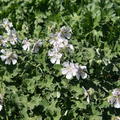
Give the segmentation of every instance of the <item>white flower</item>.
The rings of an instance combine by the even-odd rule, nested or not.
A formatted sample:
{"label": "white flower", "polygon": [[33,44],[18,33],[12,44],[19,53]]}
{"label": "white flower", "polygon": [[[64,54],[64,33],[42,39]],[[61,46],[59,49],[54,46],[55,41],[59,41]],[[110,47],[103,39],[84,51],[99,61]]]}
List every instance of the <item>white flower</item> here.
{"label": "white flower", "polygon": [[38,41],[33,45],[33,50],[32,48],[33,53],[38,53],[41,45],[42,45],[42,42],[40,40]]}
{"label": "white flower", "polygon": [[86,66],[79,66],[79,68],[78,72],[76,76],[79,81],[80,76],[82,79],[86,79],[87,77],[87,72],[86,74],[87,68]]}
{"label": "white flower", "polygon": [[59,35],[60,37],[70,39],[72,31],[70,27],[67,27],[63,26],[60,30]]}
{"label": "white flower", "polygon": [[68,43],[68,40],[59,36],[58,37],[58,33],[54,34],[52,34],[51,37],[50,41],[49,39],[50,43],[51,44],[52,44],[54,48],[60,49],[63,48],[67,47]]}
{"label": "white flower", "polygon": [[108,102],[116,108],[120,108],[120,97],[111,96],[108,98]]}
{"label": "white flower", "polygon": [[112,92],[112,95],[108,97],[108,102],[114,106],[116,108],[120,108],[120,89],[119,88],[115,88]]}
{"label": "white flower", "polygon": [[18,58],[17,54],[14,53],[9,50],[3,50],[2,48],[1,53],[2,53],[4,54],[0,56],[1,60],[6,62],[4,63],[10,65],[12,63],[14,66],[17,62],[17,58]]}
{"label": "white flower", "polygon": [[64,62],[63,65],[64,68],[61,69],[62,74],[67,76],[65,77],[68,79],[72,79],[74,75],[75,76],[76,76],[78,72],[78,64],[74,64],[73,62]]}
{"label": "white flower", "polygon": [[13,45],[15,45],[16,44],[18,40],[17,36],[16,31],[15,29],[11,30],[7,33],[7,34],[4,40],[5,42],[9,42],[8,41]]}
{"label": "white flower", "polygon": [[10,22],[9,21],[8,19],[3,19],[3,24],[2,24],[6,31],[9,32],[10,32],[10,30],[13,26],[14,25]]}
{"label": "white flower", "polygon": [[26,39],[24,40],[23,40],[22,44],[23,44],[22,48],[24,49],[22,50],[29,51],[30,51],[31,43]]}
{"label": "white flower", "polygon": [[62,56],[62,54],[55,49],[50,50],[52,51],[48,51],[48,57],[49,55],[51,57],[50,61],[52,62],[50,63],[56,64],[60,64],[60,60]]}
{"label": "white flower", "polygon": [[112,93],[114,97],[115,96],[120,96],[120,89],[119,88],[115,88]]}

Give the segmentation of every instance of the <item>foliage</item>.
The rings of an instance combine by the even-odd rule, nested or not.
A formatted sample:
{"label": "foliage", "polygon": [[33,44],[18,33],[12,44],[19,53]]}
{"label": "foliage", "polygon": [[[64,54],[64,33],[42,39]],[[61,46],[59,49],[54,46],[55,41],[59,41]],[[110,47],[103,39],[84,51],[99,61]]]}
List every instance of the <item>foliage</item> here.
{"label": "foliage", "polygon": [[[2,24],[3,18],[8,18],[12,23],[17,32],[20,41],[26,38],[31,39],[33,43],[37,40],[42,39],[43,44],[40,48],[39,53],[35,54],[29,52],[23,51],[21,45],[11,46],[12,48],[19,56],[16,65],[7,65],[2,61],[0,59],[0,91],[4,96],[3,109],[1,112],[0,119],[3,120],[73,120],[112,120],[116,116],[120,116],[120,110],[115,108],[108,103],[107,99],[111,92],[115,88],[120,88],[120,18],[120,4],[119,0],[0,0],[0,20]],[[49,38],[50,34],[58,31],[63,26],[69,26],[72,30],[72,36],[69,41],[74,47],[74,53],[69,53],[64,50],[65,54],[62,60],[62,62],[66,60],[72,61],[79,64],[87,66],[88,79],[83,79],[78,80],[74,77],[72,80],[67,80],[60,72],[62,65],[52,64],[48,56],[48,52],[51,47],[49,44]],[[4,31],[1,27],[0,31],[0,35],[3,35]],[[90,94],[85,95],[84,87]],[[90,96],[90,103],[87,102],[87,97]]]}

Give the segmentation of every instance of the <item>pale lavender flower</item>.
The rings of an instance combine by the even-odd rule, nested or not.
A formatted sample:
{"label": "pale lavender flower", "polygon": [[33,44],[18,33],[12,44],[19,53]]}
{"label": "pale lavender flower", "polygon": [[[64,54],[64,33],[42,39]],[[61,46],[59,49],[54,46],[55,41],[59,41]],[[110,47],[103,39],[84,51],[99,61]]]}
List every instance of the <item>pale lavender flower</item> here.
{"label": "pale lavender flower", "polygon": [[120,108],[120,89],[119,88],[115,88],[112,92],[112,95],[108,97],[108,102],[116,108]]}
{"label": "pale lavender flower", "polygon": [[23,44],[22,48],[24,49],[22,50],[29,51],[30,51],[31,43],[30,44],[29,40],[25,39],[26,40],[23,40],[22,44]]}
{"label": "pale lavender flower", "polygon": [[80,65],[79,68],[78,72],[76,76],[79,81],[80,77],[83,79],[86,79],[88,75],[87,76],[86,70],[87,72],[87,67],[85,66]]}
{"label": "pale lavender flower", "polygon": [[39,40],[40,41],[37,41],[33,46],[33,50],[32,48],[33,53],[38,53],[40,48],[40,45],[41,47],[43,43]]}
{"label": "pale lavender flower", "polygon": [[3,50],[2,48],[1,53],[4,54],[0,56],[0,57],[2,61],[5,61],[5,65],[6,64],[10,65],[12,63],[14,66],[17,62],[18,56],[16,56],[18,55],[9,50]]}
{"label": "pale lavender flower", "polygon": [[70,27],[62,26],[64,27],[61,27],[59,34],[60,37],[63,38],[70,39],[72,31]]}
{"label": "pale lavender flower", "polygon": [[115,109],[116,108],[120,108],[120,97],[116,98],[116,100],[114,104]]}
{"label": "pale lavender flower", "polygon": [[57,32],[56,34],[52,34],[51,37],[50,41],[49,39],[50,43],[51,44],[52,44],[54,48],[55,48],[59,49],[64,48],[68,46],[68,40],[64,38],[59,37]]}
{"label": "pale lavender flower", "polygon": [[77,75],[78,71],[78,64],[74,64],[73,62],[64,62],[63,65],[64,68],[61,69],[61,72],[64,76],[65,74],[67,79],[71,79],[75,76]]}
{"label": "pale lavender flower", "polygon": [[62,57],[62,53],[61,53],[55,49],[50,50],[48,51],[48,55],[50,58],[51,63],[56,64],[60,64],[60,60]]}
{"label": "pale lavender flower", "polygon": [[108,102],[116,108],[120,108],[120,97],[111,96],[108,98]]}

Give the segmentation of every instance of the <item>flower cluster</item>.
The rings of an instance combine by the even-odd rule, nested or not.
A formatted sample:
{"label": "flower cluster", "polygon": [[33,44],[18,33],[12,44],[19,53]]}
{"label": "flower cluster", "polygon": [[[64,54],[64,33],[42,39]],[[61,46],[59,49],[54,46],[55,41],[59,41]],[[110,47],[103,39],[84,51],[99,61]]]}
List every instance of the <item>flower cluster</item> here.
{"label": "flower cluster", "polygon": [[120,89],[119,88],[115,88],[112,92],[112,95],[108,97],[108,102],[116,108],[120,108]]}
{"label": "flower cluster", "polygon": [[49,50],[48,55],[51,59],[50,58],[51,63],[56,64],[60,64],[60,59],[62,58],[63,54],[62,55],[61,50],[65,48],[69,48],[73,50],[74,50],[73,45],[69,44],[68,41],[70,39],[72,31],[70,27],[67,27],[63,26],[60,30],[60,31],[54,34],[51,34],[50,39],[49,41],[52,46],[53,46],[52,50]]}
{"label": "flower cluster", "polygon": [[16,31],[13,27],[13,24],[11,22],[10,23],[8,19],[3,19],[3,24],[2,25],[6,32],[5,32],[3,36],[0,37],[1,42],[1,46],[2,46],[5,48],[1,50],[0,53],[2,53],[2,55],[0,57],[2,61],[5,61],[5,65],[6,64],[10,65],[11,64],[15,65],[17,62],[18,57],[17,54],[10,49],[7,49],[8,45],[9,42],[11,45],[15,45],[18,41],[18,39]]}
{"label": "flower cluster", "polygon": [[13,28],[13,24],[11,22],[10,23],[8,19],[3,19],[3,24],[2,25],[6,32],[5,34],[4,32],[4,36],[2,38],[1,42],[3,46],[6,46],[8,42],[12,45],[15,45],[18,41],[17,33],[16,32],[15,28]]}
{"label": "flower cluster", "polygon": [[[8,19],[3,19],[2,27],[4,28],[6,32],[2,35],[4,36],[0,35],[0,43],[3,48],[0,53],[3,55],[0,55],[1,60],[6,62],[4,63],[9,65],[11,64],[15,65],[17,63],[18,55],[10,48],[11,46],[16,45],[17,42],[21,42],[17,40],[19,40],[19,39],[17,35],[17,33],[15,29],[14,27],[13,29],[13,24],[11,22],[10,23]],[[42,45],[42,43],[39,39],[38,41],[33,43],[32,45],[31,40],[30,38],[28,41],[27,37],[26,39],[24,39],[21,43],[23,50],[27,51],[31,51],[33,53],[38,53],[41,45]],[[8,49],[9,48],[11,49]]]}
{"label": "flower cluster", "polygon": [[[68,42],[71,37],[71,35],[72,31],[70,27],[67,27],[63,26],[60,30],[60,31],[54,34],[51,34],[51,39],[49,40],[50,44],[54,47],[52,49],[48,51],[48,55],[50,58],[51,63],[54,64],[60,64],[60,61],[63,55],[63,53],[61,53],[61,50],[67,48],[73,51],[74,51],[74,48],[72,44],[68,44],[70,43]],[[86,79],[87,77],[87,72],[86,74],[87,69],[86,66],[81,66],[77,63],[75,63],[67,61],[68,62],[64,62],[63,65],[62,63],[63,67],[61,70],[61,73],[66,76],[67,79],[72,79],[75,75],[77,79],[80,79],[81,76],[82,79]]]}
{"label": "flower cluster", "polygon": [[[60,31],[56,33],[51,35],[51,39],[49,40],[50,44],[54,47],[52,49],[48,51],[48,55],[50,58],[51,63],[56,64],[60,64],[60,61],[63,55],[61,52],[62,49],[69,48],[72,50],[74,50],[74,48],[72,44],[69,44],[68,40],[72,37],[71,36],[72,31],[70,27],[67,27],[63,26],[60,30]],[[65,75],[67,79],[72,79],[75,75],[78,80],[81,77],[83,79],[87,78],[87,75],[86,70],[87,72],[86,66],[79,66],[78,63],[68,62],[64,62],[63,65],[64,68],[61,69],[62,74]],[[6,31],[6,35],[4,36],[0,36],[0,38],[4,46],[8,46],[5,44],[9,42],[11,45],[15,45],[17,43],[18,39],[16,32],[16,31],[13,27],[12,23],[7,19],[4,19],[2,25]],[[5,65],[6,64],[10,65],[12,63],[14,66],[17,62],[18,57],[16,53],[11,50],[5,49],[7,50],[2,49],[1,51],[2,55],[0,57],[2,61],[5,61]],[[31,39],[27,39],[27,38],[22,41],[22,46],[23,50],[28,51],[33,51],[31,52],[36,53],[38,52],[40,47],[42,44],[43,43],[39,40],[32,45]],[[32,49],[31,50],[31,45],[32,47]]]}

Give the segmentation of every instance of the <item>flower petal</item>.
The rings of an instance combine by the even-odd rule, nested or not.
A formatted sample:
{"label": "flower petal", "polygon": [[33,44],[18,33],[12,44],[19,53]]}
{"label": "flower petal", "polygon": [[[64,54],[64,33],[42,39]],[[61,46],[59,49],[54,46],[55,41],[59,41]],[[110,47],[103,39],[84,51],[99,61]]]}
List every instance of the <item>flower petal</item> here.
{"label": "flower petal", "polygon": [[80,77],[80,74],[78,73],[77,72],[76,77],[79,81]]}
{"label": "flower petal", "polygon": [[6,58],[6,56],[2,55],[0,56],[2,61],[4,61]]}
{"label": "flower petal", "polygon": [[0,107],[0,112],[2,110],[3,106],[1,104]]}
{"label": "flower petal", "polygon": [[81,69],[86,71],[87,69],[87,67],[85,66],[80,66],[80,70]]}
{"label": "flower petal", "polygon": [[17,60],[15,59],[12,60],[13,65],[15,65],[17,62]]}
{"label": "flower petal", "polygon": [[56,58],[52,58],[50,59],[51,63],[55,64],[54,63],[56,62]]}
{"label": "flower petal", "polygon": [[74,48],[72,44],[69,44],[68,46],[73,52],[74,50]]}
{"label": "flower petal", "polygon": [[82,79],[86,79],[87,77],[87,73],[83,72],[81,72],[81,75]]}
{"label": "flower petal", "polygon": [[72,79],[73,75],[72,77],[72,73],[68,72],[70,73],[67,73],[66,78],[68,79]]}
{"label": "flower petal", "polygon": [[28,46],[26,45],[24,45],[22,46],[23,50],[27,50],[28,48]]}
{"label": "flower petal", "polygon": [[1,53],[5,54],[6,53],[4,49],[3,50],[2,48]]}
{"label": "flower petal", "polygon": [[69,67],[69,62],[64,62],[63,65],[65,67]]}
{"label": "flower petal", "polygon": [[5,62],[5,64],[11,65],[9,64],[11,64],[11,60],[7,59]]}
{"label": "flower petal", "polygon": [[68,70],[66,68],[62,68],[61,71],[63,75],[67,74]]}
{"label": "flower petal", "polygon": [[120,108],[120,99],[118,98],[116,98],[116,102],[114,104],[115,109],[116,108]]}
{"label": "flower petal", "polygon": [[60,59],[57,59],[56,64],[60,64]]}

